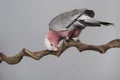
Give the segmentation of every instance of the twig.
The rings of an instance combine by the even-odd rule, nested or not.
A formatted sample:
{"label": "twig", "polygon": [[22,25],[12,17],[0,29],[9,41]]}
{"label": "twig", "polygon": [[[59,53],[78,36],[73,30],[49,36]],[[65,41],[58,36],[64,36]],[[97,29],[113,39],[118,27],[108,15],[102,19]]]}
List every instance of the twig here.
{"label": "twig", "polygon": [[4,61],[9,64],[16,64],[20,62],[22,60],[23,56],[31,57],[32,58],[36,60],[38,60],[47,55],[54,55],[58,57],[67,49],[71,47],[76,47],[80,52],[88,50],[98,51],[98,52],[103,54],[104,53],[109,49],[112,48],[120,48],[120,39],[116,39],[114,40],[113,40],[106,44],[95,46],[97,45],[90,45],[84,44],[79,41],[75,41],[71,40],[67,41],[66,44],[62,43],[62,44],[58,51],[54,51],[44,50],[40,51],[32,52],[29,50],[24,48],[17,54],[13,56],[9,57],[5,55],[5,54],[1,52],[0,55],[0,62]]}

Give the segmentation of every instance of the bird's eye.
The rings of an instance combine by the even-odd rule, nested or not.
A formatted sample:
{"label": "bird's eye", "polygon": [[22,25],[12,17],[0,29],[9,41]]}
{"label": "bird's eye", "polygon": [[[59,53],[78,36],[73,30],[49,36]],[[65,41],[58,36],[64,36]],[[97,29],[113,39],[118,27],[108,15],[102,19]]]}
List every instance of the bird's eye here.
{"label": "bird's eye", "polygon": [[53,46],[53,44],[50,45]]}

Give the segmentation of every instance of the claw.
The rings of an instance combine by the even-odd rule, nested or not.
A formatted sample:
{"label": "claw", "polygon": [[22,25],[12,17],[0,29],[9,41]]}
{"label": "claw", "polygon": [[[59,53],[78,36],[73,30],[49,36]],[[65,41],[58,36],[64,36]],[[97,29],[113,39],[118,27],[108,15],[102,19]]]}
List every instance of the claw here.
{"label": "claw", "polygon": [[57,57],[60,57],[61,53],[61,48],[57,47],[58,51],[57,49],[58,52],[56,53]]}

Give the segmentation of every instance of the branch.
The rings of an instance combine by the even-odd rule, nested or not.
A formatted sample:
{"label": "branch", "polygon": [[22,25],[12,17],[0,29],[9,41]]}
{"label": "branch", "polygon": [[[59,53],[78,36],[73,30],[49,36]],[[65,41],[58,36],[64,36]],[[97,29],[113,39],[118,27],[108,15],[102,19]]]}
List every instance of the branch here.
{"label": "branch", "polygon": [[67,44],[62,43],[62,44],[59,49],[58,51],[54,51],[44,50],[40,51],[32,52],[27,49],[23,48],[19,53],[13,56],[9,57],[5,55],[5,54],[1,52],[0,55],[0,62],[4,61],[9,64],[16,64],[20,62],[22,60],[23,56],[31,57],[32,58],[36,60],[38,60],[47,55],[54,55],[58,57],[67,49],[71,47],[76,47],[80,52],[88,50],[98,51],[98,52],[103,54],[104,53],[109,49],[112,48],[120,48],[120,39],[116,39],[114,40],[113,40],[109,42],[106,44],[95,46],[97,45],[89,45],[79,42],[81,41],[76,41],[70,40],[65,43]]}

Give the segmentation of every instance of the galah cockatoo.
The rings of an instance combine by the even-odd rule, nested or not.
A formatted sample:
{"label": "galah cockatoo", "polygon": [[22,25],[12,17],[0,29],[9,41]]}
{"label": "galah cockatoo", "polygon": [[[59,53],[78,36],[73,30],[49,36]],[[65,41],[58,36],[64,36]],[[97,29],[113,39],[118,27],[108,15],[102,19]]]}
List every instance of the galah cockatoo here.
{"label": "galah cockatoo", "polygon": [[79,39],[79,37],[81,30],[82,30],[87,27],[89,26],[92,27],[104,25],[106,26],[113,25],[113,23],[106,22],[94,20],[93,18],[95,14],[93,10],[85,9],[74,9],[74,10],[66,12],[63,13],[59,15],[52,19],[50,23],[49,24],[49,31],[45,37],[45,45],[47,49],[53,51],[57,51],[58,49],[58,45],[61,40],[64,40],[65,41],[69,39],[75,38]]}

